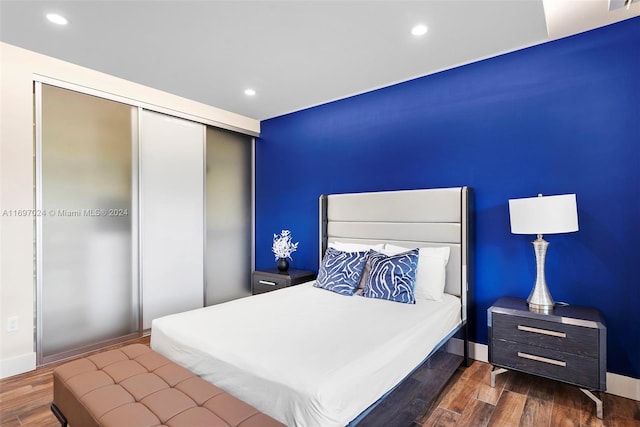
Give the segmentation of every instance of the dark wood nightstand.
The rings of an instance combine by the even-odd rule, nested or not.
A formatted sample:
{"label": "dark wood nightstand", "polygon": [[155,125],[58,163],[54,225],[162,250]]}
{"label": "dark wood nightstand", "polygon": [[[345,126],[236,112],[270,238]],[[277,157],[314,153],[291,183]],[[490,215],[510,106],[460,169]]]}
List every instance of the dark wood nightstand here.
{"label": "dark wood nightstand", "polygon": [[530,311],[524,298],[500,298],[488,311],[489,345],[489,361],[494,367],[491,373],[491,386],[495,388],[495,376],[509,369],[520,371],[560,381],[578,386],[584,393],[596,403],[597,417],[602,418],[602,400],[591,391],[605,392],[606,388],[606,327],[602,316],[596,309],[567,305],[556,305],[551,313],[546,314]]}
{"label": "dark wood nightstand", "polygon": [[286,272],[281,272],[275,268],[259,271],[253,271],[252,294],[254,295],[279,289],[295,285],[314,280],[316,276],[312,271],[290,269]]}

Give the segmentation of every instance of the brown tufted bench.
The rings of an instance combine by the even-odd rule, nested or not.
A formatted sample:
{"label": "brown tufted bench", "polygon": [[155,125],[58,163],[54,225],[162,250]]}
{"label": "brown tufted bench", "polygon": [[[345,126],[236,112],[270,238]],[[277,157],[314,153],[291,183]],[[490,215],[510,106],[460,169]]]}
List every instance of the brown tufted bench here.
{"label": "brown tufted bench", "polygon": [[134,344],[118,349],[96,354],[64,364],[54,370],[54,396],[51,409],[64,427],[68,421],[72,427],[112,426],[117,427],[149,427],[154,426],[183,427],[213,426],[218,427],[230,426],[245,427],[275,427],[284,425],[209,383],[142,344]]}

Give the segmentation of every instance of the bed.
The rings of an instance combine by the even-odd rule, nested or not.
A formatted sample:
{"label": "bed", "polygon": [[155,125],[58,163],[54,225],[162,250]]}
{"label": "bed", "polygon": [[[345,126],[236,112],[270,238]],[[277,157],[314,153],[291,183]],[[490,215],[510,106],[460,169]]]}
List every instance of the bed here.
{"label": "bed", "polygon": [[472,193],[468,187],[451,188],[343,194],[321,196],[319,203],[320,263],[341,245],[363,245],[397,249],[398,257],[406,256],[397,248],[448,248],[449,255],[440,299],[417,298],[410,304],[356,295],[347,296],[318,287],[312,282],[183,313],[155,319],[152,324],[151,348],[233,395],[289,426],[341,426],[358,424],[372,408],[456,334],[462,335],[465,363],[468,359],[467,321],[470,268],[470,225]]}

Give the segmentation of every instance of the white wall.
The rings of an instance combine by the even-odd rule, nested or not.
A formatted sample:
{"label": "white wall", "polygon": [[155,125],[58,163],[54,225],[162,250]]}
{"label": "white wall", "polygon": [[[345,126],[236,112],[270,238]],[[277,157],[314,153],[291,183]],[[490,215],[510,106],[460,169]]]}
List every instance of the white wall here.
{"label": "white wall", "polygon": [[[201,118],[203,122],[214,122],[252,134],[260,133],[259,121],[160,91],[0,42],[0,378],[35,369],[34,317],[35,291],[33,272],[34,254],[34,225],[32,213],[25,216],[10,216],[15,210],[34,209],[33,191],[34,173],[33,100],[32,83],[36,74],[124,97],[168,113],[173,111]],[[19,320],[19,331],[7,333],[7,318],[17,316]]]}

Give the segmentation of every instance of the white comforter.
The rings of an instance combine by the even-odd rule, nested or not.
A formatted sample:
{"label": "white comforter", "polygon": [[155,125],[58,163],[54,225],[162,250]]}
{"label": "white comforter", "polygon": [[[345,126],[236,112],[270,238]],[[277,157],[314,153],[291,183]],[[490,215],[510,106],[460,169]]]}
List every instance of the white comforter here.
{"label": "white comforter", "polygon": [[265,413],[290,426],[319,427],[344,426],[411,372],[442,339],[460,323],[460,299],[447,294],[441,302],[421,300],[412,305],[354,296],[344,296],[314,287],[308,283],[192,311],[155,319],[152,324],[151,347],[155,350]]}

